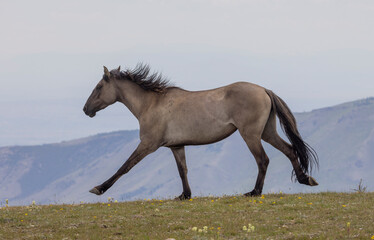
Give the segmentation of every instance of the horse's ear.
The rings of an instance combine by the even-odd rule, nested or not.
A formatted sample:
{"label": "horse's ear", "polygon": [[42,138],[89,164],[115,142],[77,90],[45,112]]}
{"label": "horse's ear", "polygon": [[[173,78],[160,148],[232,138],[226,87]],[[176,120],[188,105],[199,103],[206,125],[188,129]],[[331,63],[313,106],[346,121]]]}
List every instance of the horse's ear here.
{"label": "horse's ear", "polygon": [[120,70],[121,66],[120,65],[117,69],[118,72],[120,72]]}
{"label": "horse's ear", "polygon": [[105,76],[109,78],[110,77],[110,73],[108,69],[104,66],[104,72]]}

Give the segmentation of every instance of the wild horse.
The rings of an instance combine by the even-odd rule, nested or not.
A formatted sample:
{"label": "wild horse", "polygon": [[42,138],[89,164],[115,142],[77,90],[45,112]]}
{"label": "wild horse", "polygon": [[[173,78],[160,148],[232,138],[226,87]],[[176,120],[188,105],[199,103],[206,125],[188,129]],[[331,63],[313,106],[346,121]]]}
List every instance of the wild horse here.
{"label": "wild horse", "polygon": [[[198,145],[214,143],[227,137],[238,130],[256,160],[258,167],[258,175],[255,187],[252,191],[245,194],[247,196],[255,196],[261,194],[269,161],[261,143],[261,139],[267,142],[287,156],[291,162],[298,182],[307,185],[314,186],[319,184],[308,174],[313,164],[319,164],[315,151],[304,142],[298,131],[295,119],[285,102],[271,91],[260,86],[246,82],[239,82],[215,89],[202,91],[189,91],[170,85],[159,73],[150,74],[149,66],[140,64],[134,70],[121,71],[120,68],[109,71],[105,66],[103,76],[89,97],[83,109],[88,116],[94,117],[97,112],[118,101],[123,103],[139,121],[140,129],[140,142],[136,149],[115,174],[102,184],[93,188],[89,192],[100,195],[108,190],[120,177],[126,173],[146,156],[155,151],[161,146],[170,148],[175,158],[183,186],[183,191],[179,199],[188,199],[192,196],[187,177],[187,169],[184,145]],[[276,115],[279,118],[281,125],[291,144],[283,140],[276,131]]]}

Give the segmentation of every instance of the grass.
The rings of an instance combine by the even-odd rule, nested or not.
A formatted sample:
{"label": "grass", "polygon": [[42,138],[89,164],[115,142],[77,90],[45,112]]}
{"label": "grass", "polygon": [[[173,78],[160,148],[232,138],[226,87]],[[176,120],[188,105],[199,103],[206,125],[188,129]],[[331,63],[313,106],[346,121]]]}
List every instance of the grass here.
{"label": "grass", "polygon": [[[112,202],[89,204],[57,205],[34,205],[18,207],[0,207],[0,239],[165,239],[169,238],[180,239],[374,239],[374,192],[370,193],[327,193],[290,195],[286,194],[269,194],[258,197],[251,198],[240,196],[211,197],[195,198],[189,201],[163,200],[150,200],[116,203]],[[242,230],[249,229],[248,224],[254,225],[254,231]]]}

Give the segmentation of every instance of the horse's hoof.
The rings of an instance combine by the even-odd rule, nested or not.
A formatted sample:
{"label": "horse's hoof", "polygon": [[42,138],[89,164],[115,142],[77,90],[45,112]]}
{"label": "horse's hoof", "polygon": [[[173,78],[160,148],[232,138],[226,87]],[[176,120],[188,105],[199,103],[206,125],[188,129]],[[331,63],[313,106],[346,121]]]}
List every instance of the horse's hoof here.
{"label": "horse's hoof", "polygon": [[244,194],[244,196],[250,197],[254,197],[262,195],[261,194],[261,192],[255,189],[250,192]]}
{"label": "horse's hoof", "polygon": [[181,195],[175,198],[175,200],[187,200],[191,198],[191,195],[188,195],[184,193],[181,194]]}
{"label": "horse's hoof", "polygon": [[92,188],[89,192],[90,192],[97,195],[101,195],[103,192],[97,189],[97,187]]}
{"label": "horse's hoof", "polygon": [[309,176],[308,178],[308,182],[310,186],[315,186],[319,185],[317,181],[312,177]]}

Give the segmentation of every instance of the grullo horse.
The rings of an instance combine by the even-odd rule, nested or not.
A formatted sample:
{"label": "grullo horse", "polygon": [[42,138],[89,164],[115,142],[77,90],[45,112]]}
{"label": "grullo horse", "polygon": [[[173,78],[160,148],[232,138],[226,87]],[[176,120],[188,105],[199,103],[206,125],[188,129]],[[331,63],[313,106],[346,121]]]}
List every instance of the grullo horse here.
{"label": "grullo horse", "polygon": [[[178,198],[182,200],[191,198],[191,192],[187,177],[187,170],[184,146],[208,144],[222,140],[238,130],[254,157],[258,166],[258,174],[255,186],[252,191],[245,194],[247,196],[256,196],[261,194],[269,161],[260,140],[267,142],[287,156],[291,162],[298,183],[314,186],[319,184],[312,177],[308,175],[313,165],[318,165],[318,159],[315,152],[301,137],[298,131],[295,119],[285,102],[271,91],[260,86],[246,82],[238,82],[222,87],[210,90],[200,91],[188,91],[181,88],[172,86],[157,73],[151,74],[148,66],[140,64],[135,69],[123,71],[119,68],[109,71],[105,66],[103,76],[89,97],[83,109],[88,116],[94,117],[97,112],[118,101],[124,104],[139,121],[140,129],[140,142],[136,149],[115,174],[106,181],[90,190],[94,194],[101,195],[111,187],[120,177],[126,173],[146,156],[163,146],[170,148],[175,158],[183,186],[183,192]],[[283,140],[276,131],[276,116],[278,116],[282,127],[291,144]]]}

